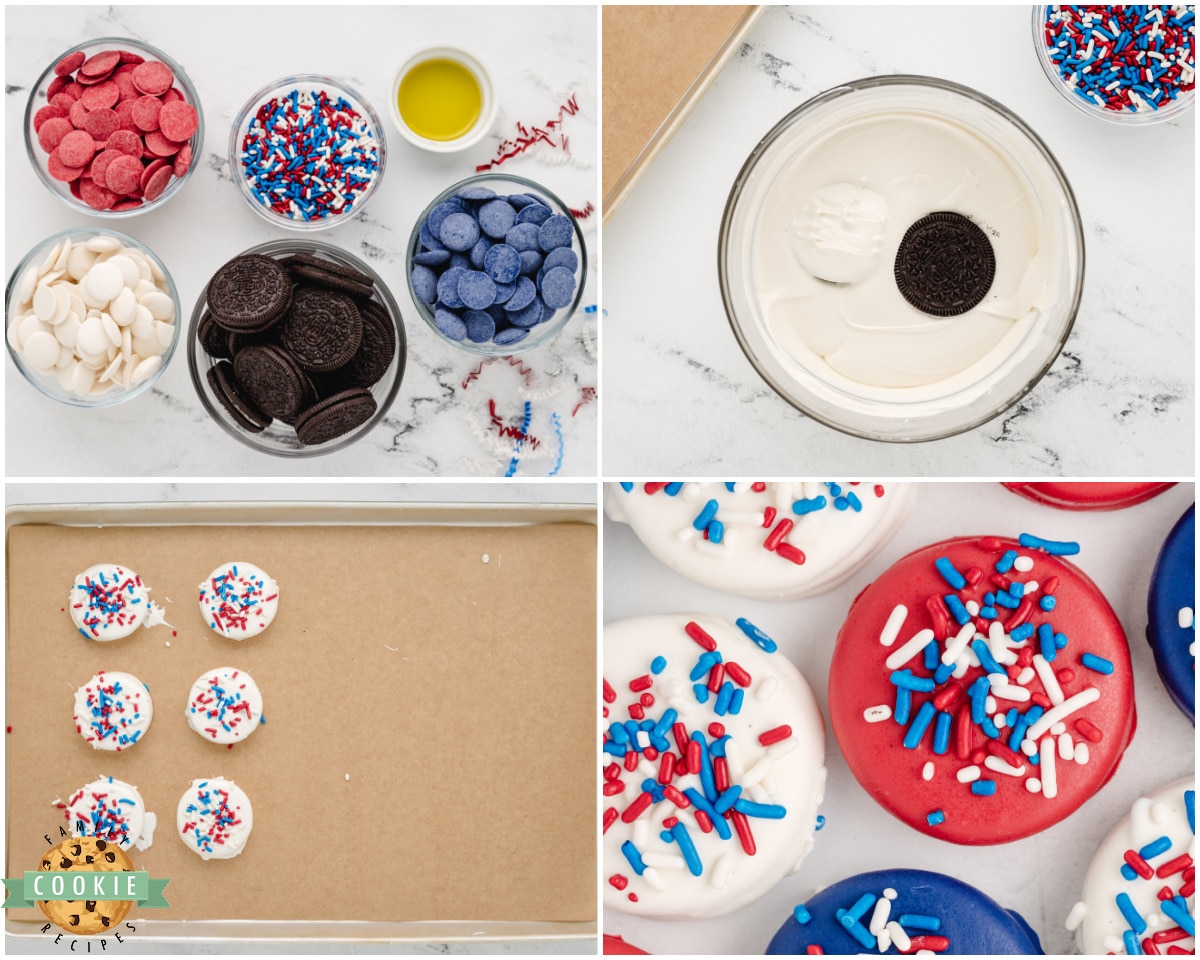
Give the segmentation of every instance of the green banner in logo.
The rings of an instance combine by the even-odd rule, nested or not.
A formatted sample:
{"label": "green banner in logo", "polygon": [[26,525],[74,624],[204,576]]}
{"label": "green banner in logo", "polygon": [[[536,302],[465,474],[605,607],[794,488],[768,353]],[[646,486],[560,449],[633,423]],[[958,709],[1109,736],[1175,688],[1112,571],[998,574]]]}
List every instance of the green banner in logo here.
{"label": "green banner in logo", "polygon": [[3,878],[8,894],[3,904],[3,908],[32,907],[35,901],[66,900],[134,900],[139,906],[151,908],[170,906],[163,894],[169,879],[151,879],[146,871],[109,872],[26,871],[23,877]]}

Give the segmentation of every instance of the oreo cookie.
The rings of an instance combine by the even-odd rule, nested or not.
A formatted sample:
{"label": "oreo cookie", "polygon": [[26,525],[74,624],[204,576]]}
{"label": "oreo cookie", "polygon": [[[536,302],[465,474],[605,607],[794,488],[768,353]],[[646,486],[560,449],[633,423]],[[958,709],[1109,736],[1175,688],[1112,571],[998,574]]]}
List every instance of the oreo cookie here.
{"label": "oreo cookie", "polygon": [[343,366],[353,358],[362,343],[363,320],[358,307],[349,296],[326,288],[303,286],[295,289],[291,310],[283,322],[280,333],[280,343],[306,371],[327,372]]}
{"label": "oreo cookie", "polygon": [[951,212],[935,212],[913,223],[906,232],[898,248],[894,265],[894,276],[900,293],[909,304],[924,313],[941,317],[957,316],[970,310],[982,301],[990,289],[995,273],[995,255],[986,233],[967,217]]}
{"label": "oreo cookie", "polygon": [[207,291],[207,302],[216,322],[230,332],[246,333],[266,330],[281,320],[291,304],[292,294],[292,281],[288,272],[278,261],[266,256],[255,254],[245,254],[234,258],[222,266],[210,280]]}
{"label": "oreo cookie", "polygon": [[385,312],[373,304],[368,304],[360,308],[363,324],[362,342],[358,351],[341,372],[349,385],[368,387],[379,381],[386,372],[396,352],[397,342],[394,326]]}
{"label": "oreo cookie", "polygon": [[210,311],[206,310],[201,317],[197,329],[197,337],[202,348],[208,356],[218,359],[230,359],[232,355],[229,350],[228,339],[230,334],[216,323]]}
{"label": "oreo cookie", "polygon": [[301,413],[294,424],[300,442],[306,445],[321,444],[346,434],[370,419],[377,409],[376,400],[367,388],[355,387],[320,401]]}
{"label": "oreo cookie", "polygon": [[233,361],[235,375],[242,392],[264,413],[287,422],[297,416],[308,394],[309,386],[300,365],[286,352],[276,345],[249,346],[239,351]]}
{"label": "oreo cookie", "polygon": [[282,261],[289,268],[300,265],[316,268],[332,273],[359,284],[373,288],[373,281],[370,276],[347,265],[316,256],[310,253],[302,251],[291,255]]}
{"label": "oreo cookie", "polygon": [[[293,263],[288,269],[297,282],[324,287],[362,298],[371,298],[374,289],[369,277],[365,284],[331,269],[306,263]],[[356,271],[350,271],[359,276],[363,276]]]}
{"label": "oreo cookie", "polygon": [[236,382],[233,365],[229,360],[222,360],[207,371],[206,377],[213,392],[217,399],[237,424],[249,432],[256,433],[262,432],[271,423],[272,418],[259,409],[241,393]]}

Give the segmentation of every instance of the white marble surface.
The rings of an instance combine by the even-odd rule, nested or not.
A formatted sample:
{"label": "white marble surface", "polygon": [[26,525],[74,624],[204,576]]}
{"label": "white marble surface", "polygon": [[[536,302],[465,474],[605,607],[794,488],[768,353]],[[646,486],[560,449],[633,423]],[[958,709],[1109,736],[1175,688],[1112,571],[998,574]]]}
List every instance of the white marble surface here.
{"label": "white marble surface", "polygon": [[[1032,51],[1028,7],[840,7],[767,7],[740,49],[605,229],[604,344],[604,473],[713,475],[725,471],[781,475],[796,471],[904,476],[1037,476],[1186,475],[1194,474],[1195,291],[1195,114],[1152,128],[1124,129],[1081,115],[1051,89]],[[729,189],[750,150],[777,121],[808,98],[841,82],[889,72],[933,75],[968,85],[1002,102],[1024,118],[1054,152],[1073,186],[1084,224],[1087,262],[1083,301],[1073,333],[1047,376],[1016,407],[962,437],[911,446],[876,443],[840,434],[806,418],[773,393],[741,353],[722,308],[715,261],[720,220]]]}
{"label": "white marble surface", "polygon": [[[604,622],[651,614],[697,610],[733,620],[744,615],[779,643],[779,652],[797,665],[815,692],[826,722],[827,789],[820,813],[828,819],[799,873],[785,879],[757,902],[724,917],[686,922],[660,921],[605,910],[604,929],[652,953],[758,954],[795,907],[821,888],[852,875],[874,869],[907,867],[947,873],[981,889],[1006,908],[1018,910],[1038,933],[1047,955],[1077,952],[1063,922],[1081,892],[1084,875],[1099,841],[1127,812],[1141,792],[1195,773],[1195,729],[1165,693],[1144,634],[1149,578],[1162,541],[1195,496],[1194,483],[1179,484],[1153,500],[1120,511],[1083,513],[1059,510],[1023,499],[995,483],[949,483],[923,482],[912,515],[893,540],[845,584],[823,595],[792,602],[752,601],[695,585],[656,560],[625,525],[604,520]],[[1072,559],[1100,588],[1118,615],[1130,643],[1138,728],[1111,781],[1069,818],[1033,837],[994,847],[957,846],[925,836],[890,815],[858,785],[841,754],[828,717],[827,681],[835,637],[855,596],[894,562],[913,550],[947,537],[992,534],[1014,536],[1021,532],[1081,543],[1081,554]]]}
{"label": "white marble surface", "polygon": [[[260,86],[292,73],[315,72],[343,78],[363,93],[382,117],[389,145],[385,180],[361,217],[316,235],[366,260],[382,275],[400,305],[409,338],[408,368],[398,396],[384,420],[367,437],[343,451],[302,461],[277,459],[245,448],[212,422],[193,391],[183,345],[151,393],[109,410],[81,410],[57,404],[34,391],[8,361],[5,365],[8,476],[142,475],[151,476],[503,476],[516,441],[500,439],[488,413],[489,397],[505,424],[520,426],[524,400],[532,399],[531,443],[524,444],[518,475],[545,476],[554,469],[560,451],[550,414],[557,414],[562,428],[560,476],[595,476],[597,405],[587,401],[596,386],[595,315],[580,311],[553,342],[522,357],[531,369],[528,381],[510,366],[494,364],[465,389],[462,384],[480,359],[436,337],[413,308],[404,277],[404,249],[417,216],[432,197],[492,158],[501,140],[516,133],[516,124],[541,125],[558,115],[560,104],[574,92],[580,110],[563,121],[571,156],[542,144],[499,169],[543,183],[575,209],[598,203],[597,14],[595,7],[439,7],[376,6],[356,8],[203,7],[157,6],[6,7],[5,276],[28,249],[58,229],[100,222],[61,204],[36,178],[23,146],[22,122],[29,89],[43,69],[63,50],[90,37],[129,36],[157,45],[185,68],[200,93],[206,128],[197,168],[184,189],[160,210],[115,224],[155,250],[173,274],[186,318],[215,268],[251,245],[290,235],[252,213],[232,180],[227,157],[229,128],[240,107]],[[434,155],[407,144],[386,115],[393,74],[409,53],[443,42],[475,50],[491,71],[499,102],[497,122],[486,140],[460,154]],[[583,220],[591,269],[582,305],[596,303],[595,215]],[[81,457],[100,436],[113,455]]]}

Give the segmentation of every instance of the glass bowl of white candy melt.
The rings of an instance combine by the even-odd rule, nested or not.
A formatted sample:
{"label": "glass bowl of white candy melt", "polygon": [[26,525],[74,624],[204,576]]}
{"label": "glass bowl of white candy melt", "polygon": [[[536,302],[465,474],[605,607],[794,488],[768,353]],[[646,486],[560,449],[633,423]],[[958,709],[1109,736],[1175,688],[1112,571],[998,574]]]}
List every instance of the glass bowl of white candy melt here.
{"label": "glass bowl of white candy melt", "polygon": [[125,402],[148,390],[167,367],[177,345],[180,305],[176,287],[159,258],[143,244],[121,233],[99,227],[64,230],[35,245],[12,273],[6,290],[7,342],[11,357],[25,379],[43,395],[72,406],[103,407]]}
{"label": "glass bowl of white candy melt", "polygon": [[1083,291],[1084,245],[1079,214],[1069,183],[1050,151],[1022,120],[1002,105],[966,87],[933,78],[890,75],[856,81],[822,93],[783,118],[753,150],[734,183],[726,206],[719,241],[719,276],[726,313],[741,347],[764,380],[787,402],[826,426],[866,439],[914,443],[951,436],[977,427],[1018,402],[1050,368],[1070,332]]}

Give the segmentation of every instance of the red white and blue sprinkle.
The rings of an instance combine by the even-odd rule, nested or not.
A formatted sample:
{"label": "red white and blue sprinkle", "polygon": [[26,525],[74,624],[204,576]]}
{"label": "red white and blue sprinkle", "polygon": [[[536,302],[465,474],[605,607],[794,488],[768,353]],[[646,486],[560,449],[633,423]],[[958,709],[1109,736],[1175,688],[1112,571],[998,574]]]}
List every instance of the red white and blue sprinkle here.
{"label": "red white and blue sprinkle", "polygon": [[240,157],[241,172],[252,194],[262,206],[282,218],[312,222],[349,213],[373,187],[380,173],[380,150],[376,132],[367,115],[343,96],[320,89],[295,89],[272,97],[257,108],[241,140]]}

